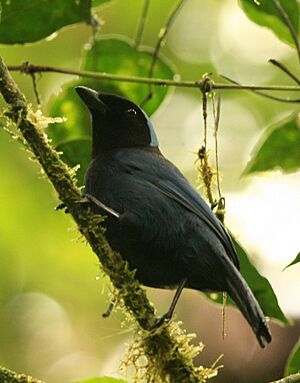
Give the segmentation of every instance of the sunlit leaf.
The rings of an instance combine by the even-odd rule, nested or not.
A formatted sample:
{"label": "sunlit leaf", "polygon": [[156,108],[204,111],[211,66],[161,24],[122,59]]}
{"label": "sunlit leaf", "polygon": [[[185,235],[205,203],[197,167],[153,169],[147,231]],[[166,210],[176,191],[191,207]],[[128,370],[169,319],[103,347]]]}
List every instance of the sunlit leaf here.
{"label": "sunlit leaf", "polygon": [[288,376],[292,374],[299,373],[300,371],[300,337],[298,341],[295,345],[290,355],[289,356],[285,369],[285,376]]}
{"label": "sunlit leaf", "polygon": [[[240,271],[242,275],[246,281],[253,292],[263,311],[266,316],[278,321],[284,324],[289,324],[289,320],[285,316],[280,307],[276,296],[274,292],[272,287],[267,279],[261,275],[255,267],[251,262],[246,252],[238,242],[234,240],[234,244],[240,261]],[[222,302],[222,294],[210,294],[209,297],[214,301],[221,304]],[[228,303],[232,304],[232,300],[228,296]]]}
{"label": "sunlit leaf", "polygon": [[268,130],[263,136],[261,142],[258,146],[253,157],[246,167],[244,174],[270,170],[279,168],[283,171],[290,172],[295,171],[300,168],[300,140],[299,117],[294,115],[284,122]]}
{"label": "sunlit leaf", "polygon": [[46,37],[64,26],[80,22],[90,23],[91,17],[90,9],[91,7],[91,0],[27,0],[9,0],[0,2],[2,9],[2,16],[0,26],[0,43],[8,44],[33,42]]}
{"label": "sunlit leaf", "polygon": [[[147,77],[152,59],[152,54],[149,49],[146,51],[136,50],[133,46],[131,42],[119,39],[105,38],[107,39],[99,39],[87,52],[86,58],[83,65],[84,69],[102,72],[106,72],[121,75]],[[96,85],[99,91],[116,94],[126,97],[138,104],[144,100],[148,93],[149,85],[135,83],[131,83],[120,81],[116,82],[106,81],[97,81]],[[165,96],[168,89],[165,87],[155,87],[153,96],[151,100],[145,104],[144,110],[150,115],[158,108]],[[168,79],[173,78],[173,72],[170,67],[160,58],[156,64],[154,72],[154,77]]]}
{"label": "sunlit leaf", "polygon": [[287,268],[300,262],[300,251],[298,254],[292,262],[287,265],[284,269],[285,270]]}
{"label": "sunlit leaf", "polygon": [[[240,0],[240,4],[246,15],[254,22],[259,25],[270,28],[276,35],[278,37],[285,42],[294,45],[294,42],[288,29],[286,25],[283,21],[282,17],[277,9],[274,4],[272,0],[260,0],[256,1],[252,0]],[[299,5],[297,0],[281,0],[281,5],[284,9],[289,18],[292,25],[294,26],[296,33],[299,33]]]}
{"label": "sunlit leaf", "polygon": [[88,166],[91,159],[91,138],[80,138],[82,139],[77,139],[66,142],[61,144],[57,146],[57,150],[63,153],[61,157],[69,166],[74,167],[79,164],[80,166],[76,174],[77,175],[78,185],[81,186],[84,184],[84,176],[86,172]]}
{"label": "sunlit leaf", "polygon": [[124,380],[123,380],[111,377],[95,377],[97,378],[93,378],[81,381],[77,381],[74,383],[128,383]]}

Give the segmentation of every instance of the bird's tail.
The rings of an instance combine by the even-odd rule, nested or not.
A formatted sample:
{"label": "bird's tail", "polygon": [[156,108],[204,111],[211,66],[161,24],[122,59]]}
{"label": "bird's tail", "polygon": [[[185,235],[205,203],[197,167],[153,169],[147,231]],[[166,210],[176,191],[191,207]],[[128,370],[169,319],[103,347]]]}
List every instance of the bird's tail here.
{"label": "bird's tail", "polygon": [[254,295],[250,289],[246,282],[233,264],[231,268],[227,268],[228,273],[227,282],[227,291],[242,313],[250,325],[255,334],[260,345],[263,349],[272,339],[266,319]]}

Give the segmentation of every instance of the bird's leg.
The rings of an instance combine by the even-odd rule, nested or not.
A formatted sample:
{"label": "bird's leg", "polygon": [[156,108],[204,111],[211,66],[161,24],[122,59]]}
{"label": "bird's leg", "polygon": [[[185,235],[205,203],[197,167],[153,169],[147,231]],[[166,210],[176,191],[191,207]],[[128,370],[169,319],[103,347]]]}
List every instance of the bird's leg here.
{"label": "bird's leg", "polygon": [[112,312],[115,306],[115,302],[116,303],[114,299],[109,305],[107,309],[102,315],[103,318],[108,318]]}
{"label": "bird's leg", "polygon": [[177,303],[179,299],[183,289],[185,287],[187,280],[187,278],[186,278],[182,280],[178,286],[170,306],[167,312],[155,323],[154,328],[160,327],[163,323],[166,323],[170,321],[172,317]]}
{"label": "bird's leg", "polygon": [[95,197],[90,194],[85,194],[83,199],[79,202],[82,203],[87,203],[91,202],[105,211],[111,215],[119,219],[121,215],[118,212],[102,203],[102,202]]}

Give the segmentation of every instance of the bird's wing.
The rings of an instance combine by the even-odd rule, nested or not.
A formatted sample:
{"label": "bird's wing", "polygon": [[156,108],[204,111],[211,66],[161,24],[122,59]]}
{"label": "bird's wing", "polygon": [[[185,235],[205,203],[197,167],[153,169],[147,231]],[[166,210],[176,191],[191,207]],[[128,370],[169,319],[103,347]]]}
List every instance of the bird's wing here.
{"label": "bird's wing", "polygon": [[119,159],[127,169],[134,173],[135,177],[141,178],[146,182],[150,183],[163,194],[175,201],[205,222],[221,242],[225,249],[227,254],[236,267],[239,268],[239,260],[230,236],[225,228],[202,198],[193,188],[186,178],[182,174],[173,164],[160,155],[154,154],[153,155],[141,152],[136,154],[131,150],[126,155],[122,155]]}
{"label": "bird's wing", "polygon": [[198,194],[192,188],[189,183],[175,183],[169,180],[161,180],[156,183],[156,185],[163,194],[176,201],[198,217],[209,226],[209,227],[219,239],[225,248],[228,255],[235,265],[239,268],[239,260],[230,236],[223,225],[217,219],[207,205]]}

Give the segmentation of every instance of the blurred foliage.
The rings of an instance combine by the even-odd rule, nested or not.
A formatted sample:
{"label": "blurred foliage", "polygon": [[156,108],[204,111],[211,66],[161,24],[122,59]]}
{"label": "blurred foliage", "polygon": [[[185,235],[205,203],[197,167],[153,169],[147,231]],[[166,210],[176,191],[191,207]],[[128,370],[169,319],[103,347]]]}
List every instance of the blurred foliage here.
{"label": "blurred foliage", "polygon": [[281,170],[289,172],[294,171],[300,168],[300,138],[299,115],[293,115],[288,120],[278,123],[267,130],[263,135],[262,143],[258,145],[258,149],[256,149],[252,159],[247,166],[243,174],[248,174],[256,172],[276,169],[280,168]]}
{"label": "blurred foliage", "polygon": [[[272,0],[240,0],[240,3],[245,13],[251,20],[259,25],[270,28],[280,39],[292,45],[295,44],[287,27]],[[299,32],[299,5],[297,0],[285,0],[281,1],[281,5],[286,13],[294,28],[296,32]]]}
{"label": "blurred foliage", "polygon": [[17,43],[22,44],[39,40],[46,37],[55,32],[64,26],[76,23],[83,21],[89,24],[91,21],[91,0],[66,0],[62,1],[58,0],[32,0],[28,1],[22,0],[11,0],[7,1],[1,1],[2,13],[0,25],[0,43],[9,44],[13,44]]}
{"label": "blurred foliage", "polygon": [[285,376],[291,375],[292,374],[299,373],[300,369],[300,337],[298,341],[295,345],[290,355],[286,365],[285,372]]}
{"label": "blurred foliage", "polygon": [[74,168],[80,163],[80,166],[76,173],[79,186],[83,185],[84,181],[84,177],[91,158],[90,152],[91,152],[91,138],[81,138],[75,139],[58,145],[56,148],[58,151],[63,153],[61,158],[65,162],[70,166]]}

